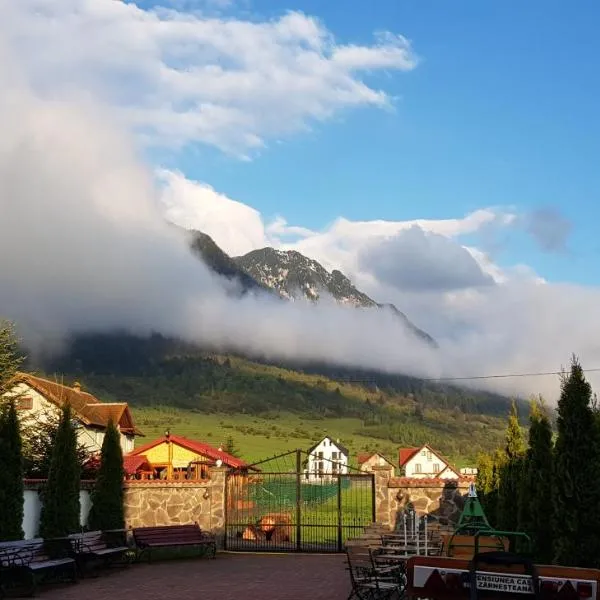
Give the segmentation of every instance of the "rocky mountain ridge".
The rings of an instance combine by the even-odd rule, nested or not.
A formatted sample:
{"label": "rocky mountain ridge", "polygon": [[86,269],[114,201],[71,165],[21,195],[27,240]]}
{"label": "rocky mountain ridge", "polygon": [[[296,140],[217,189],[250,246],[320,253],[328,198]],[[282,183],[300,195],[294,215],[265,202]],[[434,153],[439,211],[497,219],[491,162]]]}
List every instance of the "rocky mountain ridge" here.
{"label": "rocky mountain ridge", "polygon": [[393,304],[384,304],[377,302],[356,288],[347,276],[338,270],[327,271],[319,262],[293,250],[284,251],[268,247],[252,251],[242,256],[231,257],[220,248],[209,235],[199,231],[189,231],[191,250],[200,258],[216,273],[239,284],[240,293],[244,294],[249,292],[272,293],[288,301],[299,301],[304,300],[314,303],[332,300],[343,306],[364,309],[377,309],[391,311],[397,318],[401,319],[409,331],[421,340],[433,346],[438,345],[431,336],[411,322],[409,318]]}

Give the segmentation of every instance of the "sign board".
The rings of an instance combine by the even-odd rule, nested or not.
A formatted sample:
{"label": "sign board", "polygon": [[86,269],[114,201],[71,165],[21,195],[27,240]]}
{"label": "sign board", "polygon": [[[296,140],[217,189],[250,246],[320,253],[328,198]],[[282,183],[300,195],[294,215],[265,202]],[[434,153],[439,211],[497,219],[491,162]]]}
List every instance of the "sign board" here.
{"label": "sign board", "polygon": [[[533,594],[533,587],[531,577],[523,575],[509,575],[494,573],[477,572],[476,577],[477,590],[483,590],[512,593],[525,594]],[[470,582],[468,578],[463,583],[464,587],[470,587]],[[467,577],[470,575],[466,573]]]}
{"label": "sign board", "polygon": [[[477,589],[482,591],[495,592],[509,595],[528,595],[533,596],[533,588],[532,579],[530,575],[502,573],[485,571],[476,571],[476,577]],[[466,569],[446,568],[427,565],[414,565],[412,575],[411,590],[423,589],[434,572],[437,571],[444,582],[449,574],[460,577],[460,585],[467,591],[470,587],[470,572]],[[575,577],[556,577],[543,575],[538,577],[540,585],[545,582],[553,582],[558,592],[568,580],[575,589],[581,584],[588,584],[592,595],[586,597],[590,600],[598,600],[598,580]]]}

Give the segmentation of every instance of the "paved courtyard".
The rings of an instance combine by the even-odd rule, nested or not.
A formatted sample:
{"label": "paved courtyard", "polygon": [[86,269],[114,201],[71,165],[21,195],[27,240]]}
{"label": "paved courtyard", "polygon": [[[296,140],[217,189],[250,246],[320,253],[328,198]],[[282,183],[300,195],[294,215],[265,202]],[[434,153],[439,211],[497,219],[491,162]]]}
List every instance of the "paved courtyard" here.
{"label": "paved courtyard", "polygon": [[131,600],[163,600],[170,597],[184,600],[346,600],[350,592],[349,575],[345,568],[345,557],[341,555],[313,555],[293,554],[281,555],[220,553],[215,560],[203,559],[175,560],[145,564],[137,564],[125,569],[111,569],[97,578],[83,580],[77,584],[44,587],[39,592],[40,600],[117,600],[124,598]]}

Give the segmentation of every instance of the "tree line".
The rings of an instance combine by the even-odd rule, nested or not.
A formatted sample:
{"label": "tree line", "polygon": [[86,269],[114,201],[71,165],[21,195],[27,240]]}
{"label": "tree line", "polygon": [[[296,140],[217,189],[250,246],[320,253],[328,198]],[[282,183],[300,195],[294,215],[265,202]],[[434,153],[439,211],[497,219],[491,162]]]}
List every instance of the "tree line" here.
{"label": "tree line", "polygon": [[[505,446],[492,454],[481,456],[478,464],[477,487],[481,501],[491,524],[499,530],[524,532],[530,536],[532,544],[531,552],[537,563],[596,568],[600,565],[600,411],[591,387],[577,358],[573,357],[570,370],[561,376],[561,393],[556,410],[554,430],[550,411],[541,398],[532,400],[529,418],[529,433],[527,443],[519,423],[517,407],[513,404],[508,420]],[[528,551],[521,543],[516,543],[515,551]]]}
{"label": "tree line", "polygon": [[[44,440],[52,445],[39,451],[39,460],[43,462],[36,467],[38,472],[47,474],[42,490],[42,506],[38,536],[48,539],[62,537],[81,531],[80,518],[80,493],[83,465],[88,462],[77,442],[77,434],[70,405],[66,404],[61,408],[59,418],[38,428],[39,437],[37,443]],[[12,382],[24,358],[19,351],[13,325],[0,321],[0,542],[23,539],[24,495],[24,480],[28,458],[23,448],[30,443],[27,427],[22,424],[18,416],[17,403],[19,398],[12,393]],[[88,518],[88,526],[92,531],[124,528],[123,489],[123,458],[120,442],[120,435],[114,423],[109,422],[101,449],[99,463],[91,496],[92,505]]]}

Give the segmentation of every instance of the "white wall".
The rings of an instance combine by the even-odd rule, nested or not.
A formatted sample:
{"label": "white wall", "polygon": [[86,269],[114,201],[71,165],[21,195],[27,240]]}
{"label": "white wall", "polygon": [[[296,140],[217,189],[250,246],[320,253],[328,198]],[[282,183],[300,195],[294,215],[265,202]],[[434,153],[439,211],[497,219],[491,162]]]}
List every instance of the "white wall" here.
{"label": "white wall", "polygon": [[[40,500],[40,496],[38,490],[25,490],[24,495],[24,512],[23,527],[25,539],[30,539],[35,538],[38,532],[42,504]],[[91,506],[91,493],[87,490],[80,490],[80,522],[83,528],[86,524]]]}
{"label": "white wall", "polygon": [[[415,478],[426,478],[439,477],[442,471],[446,468],[447,464],[443,459],[434,452],[425,448],[423,448],[405,464],[405,476]],[[439,466],[436,471],[434,465]],[[420,465],[420,471],[417,469]]]}

